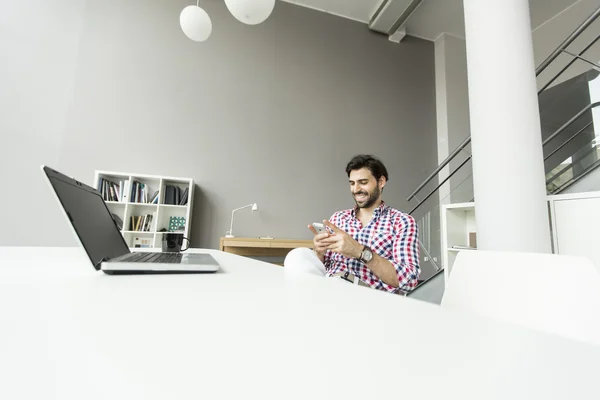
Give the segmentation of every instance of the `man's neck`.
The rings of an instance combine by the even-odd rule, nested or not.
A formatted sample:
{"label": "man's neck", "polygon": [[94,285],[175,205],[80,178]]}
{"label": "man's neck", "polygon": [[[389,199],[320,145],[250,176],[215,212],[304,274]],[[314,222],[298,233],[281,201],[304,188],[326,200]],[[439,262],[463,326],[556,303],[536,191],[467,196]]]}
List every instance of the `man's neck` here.
{"label": "man's neck", "polygon": [[365,208],[359,208],[357,214],[358,219],[362,221],[369,221],[373,216],[375,208],[376,209],[380,206],[382,202],[381,198],[379,198],[371,207]]}

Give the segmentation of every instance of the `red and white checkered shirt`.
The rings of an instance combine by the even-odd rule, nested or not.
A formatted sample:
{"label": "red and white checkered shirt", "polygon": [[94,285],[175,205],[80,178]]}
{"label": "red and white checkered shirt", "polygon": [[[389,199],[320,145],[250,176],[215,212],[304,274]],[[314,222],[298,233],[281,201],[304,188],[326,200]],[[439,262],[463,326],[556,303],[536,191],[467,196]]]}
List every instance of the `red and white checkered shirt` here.
{"label": "red and white checkered shirt", "polygon": [[419,260],[418,227],[413,217],[388,206],[382,201],[380,206],[374,210],[373,217],[367,226],[363,227],[361,221],[356,218],[357,205],[352,209],[337,212],[328,220],[348,234],[361,244],[365,245],[380,256],[388,260],[394,265],[399,281],[399,289],[385,283],[379,278],[363,263],[357,259],[346,257],[341,254],[326,250],[324,264],[328,276],[338,273],[348,272],[356,276],[372,288],[392,292],[399,290],[406,292],[411,291],[416,285],[420,273]]}

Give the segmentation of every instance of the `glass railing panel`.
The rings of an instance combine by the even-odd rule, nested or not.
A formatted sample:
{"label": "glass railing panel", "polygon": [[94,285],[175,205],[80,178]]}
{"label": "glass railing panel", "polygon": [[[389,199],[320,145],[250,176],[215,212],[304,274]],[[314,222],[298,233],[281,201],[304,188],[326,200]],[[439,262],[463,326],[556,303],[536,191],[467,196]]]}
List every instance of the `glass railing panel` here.
{"label": "glass railing panel", "polygon": [[586,148],[590,148],[591,144],[595,137],[593,110],[588,110],[575,120],[567,127],[557,137],[546,144],[543,149],[544,159],[545,157],[544,165],[547,175],[547,179],[557,173],[565,164],[570,163],[572,159],[576,159],[581,157],[579,153],[585,152]]}
{"label": "glass railing panel", "polygon": [[600,165],[600,138],[594,137],[591,141],[583,146],[571,157],[570,157],[546,175],[546,183],[548,194],[557,194],[568,187],[573,183],[596,168]]}
{"label": "glass railing panel", "polygon": [[[566,168],[575,159],[582,159],[582,154],[590,150],[592,141],[596,135],[594,126],[600,126],[600,108],[596,107],[585,112],[574,120],[575,116],[592,104],[600,101],[600,73],[587,64],[585,71],[544,91],[539,97],[542,138],[545,141],[556,132],[562,129],[560,133],[546,144],[543,149],[545,159],[544,164],[547,182],[554,178],[554,182],[549,182],[548,190],[552,192],[565,181],[575,178],[580,168],[578,163],[573,164],[572,168]],[[577,61],[573,66],[581,66],[582,61]]]}
{"label": "glass railing panel", "polygon": [[421,261],[422,269],[421,278],[426,279],[431,276],[444,267],[442,263],[442,257],[441,228],[441,210],[443,205],[450,204],[469,202],[473,201],[473,192],[472,169],[470,161],[468,161],[435,193],[423,207],[426,211],[416,220],[419,227],[419,239],[421,247]]}

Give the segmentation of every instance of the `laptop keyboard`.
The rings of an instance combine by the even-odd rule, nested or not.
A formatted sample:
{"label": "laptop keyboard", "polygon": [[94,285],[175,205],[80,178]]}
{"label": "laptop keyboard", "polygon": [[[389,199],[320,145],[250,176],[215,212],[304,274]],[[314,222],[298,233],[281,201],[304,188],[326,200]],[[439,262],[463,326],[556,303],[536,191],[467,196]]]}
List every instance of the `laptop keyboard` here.
{"label": "laptop keyboard", "polygon": [[154,253],[134,252],[123,258],[121,261],[130,262],[155,263],[180,263],[182,258],[182,253]]}

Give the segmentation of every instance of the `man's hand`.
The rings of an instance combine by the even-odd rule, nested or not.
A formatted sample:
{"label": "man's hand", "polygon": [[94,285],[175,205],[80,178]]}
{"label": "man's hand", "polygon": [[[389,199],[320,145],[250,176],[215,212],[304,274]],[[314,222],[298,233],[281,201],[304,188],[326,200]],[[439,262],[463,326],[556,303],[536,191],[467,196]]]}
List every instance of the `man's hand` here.
{"label": "man's hand", "polygon": [[362,252],[363,246],[354,239],[348,234],[327,220],[322,222],[333,231],[333,234],[319,241],[327,245],[327,248],[334,252],[339,253],[347,257],[354,258],[360,258]]}
{"label": "man's hand", "polygon": [[319,259],[323,262],[324,260],[325,253],[329,244],[330,243],[323,241],[331,235],[327,232],[318,233],[312,225],[308,225],[308,227],[315,236],[313,238],[314,251],[315,251]]}

